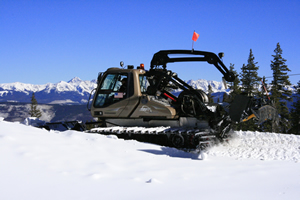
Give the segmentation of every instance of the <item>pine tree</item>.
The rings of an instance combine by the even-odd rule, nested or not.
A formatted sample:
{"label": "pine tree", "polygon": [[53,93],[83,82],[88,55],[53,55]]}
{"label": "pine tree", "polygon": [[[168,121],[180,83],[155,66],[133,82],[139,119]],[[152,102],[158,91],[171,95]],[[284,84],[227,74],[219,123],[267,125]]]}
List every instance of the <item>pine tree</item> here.
{"label": "pine tree", "polygon": [[32,93],[31,102],[31,107],[29,113],[31,117],[33,117],[40,118],[42,115],[41,111],[37,108],[38,103],[35,97],[35,95],[36,94]]}
{"label": "pine tree", "polygon": [[[243,64],[241,71],[242,71],[240,75],[241,77],[240,82],[241,80],[241,93],[248,96],[258,96],[259,94],[258,87],[261,78],[258,76],[258,72],[259,66],[257,66],[257,62],[254,61],[254,57],[252,51],[252,49],[250,49],[247,65]],[[248,130],[250,131],[254,131],[258,130],[258,128],[253,119],[251,119],[247,121],[238,125],[237,128],[242,130],[244,131]]]}
{"label": "pine tree", "polygon": [[211,85],[209,83],[208,88],[208,95],[209,103],[213,103],[214,102],[212,94],[213,93]]}
{"label": "pine tree", "polygon": [[230,69],[229,71],[233,73],[235,75],[235,79],[234,82],[231,82],[229,88],[230,89],[233,91],[231,93],[234,95],[239,94],[241,93],[241,89],[239,85],[240,83],[240,79],[238,78],[238,74],[234,69],[234,64],[230,63]]}
{"label": "pine tree", "polygon": [[240,79],[242,87],[242,92],[248,96],[258,95],[258,88],[259,82],[261,78],[258,76],[258,72],[259,66],[257,66],[257,62],[254,62],[254,58],[255,59],[252,52],[252,49],[250,49],[250,53],[248,58],[248,62],[246,66],[244,63],[241,69],[242,70],[241,75],[242,78]]}
{"label": "pine tree", "polygon": [[291,111],[291,119],[292,127],[290,131],[291,133],[295,134],[300,135],[300,81],[296,84],[298,85],[294,88],[297,90],[297,96],[298,94],[297,100],[293,103],[293,107]]}
{"label": "pine tree", "polygon": [[281,119],[281,121],[280,125],[274,130],[283,133],[287,133],[287,132],[290,127],[289,122],[290,116],[289,111],[287,105],[287,101],[291,101],[291,97],[292,93],[291,91],[287,89],[287,86],[290,86],[291,84],[289,80],[289,76],[287,74],[288,71],[292,71],[285,65],[286,59],[282,58],[282,50],[278,42],[277,45],[274,51],[276,55],[271,55],[273,56],[273,60],[271,62],[271,69],[273,72],[273,78],[271,90],[271,97],[274,102],[274,104],[276,108],[277,109]]}

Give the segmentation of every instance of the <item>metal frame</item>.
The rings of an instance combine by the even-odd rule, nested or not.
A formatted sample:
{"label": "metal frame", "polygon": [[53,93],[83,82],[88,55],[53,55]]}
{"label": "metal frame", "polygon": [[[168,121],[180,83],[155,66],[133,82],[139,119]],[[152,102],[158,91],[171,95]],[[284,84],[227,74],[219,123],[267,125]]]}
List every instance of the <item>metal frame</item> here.
{"label": "metal frame", "polygon": [[[155,67],[162,66],[164,70],[165,68],[166,70],[166,64],[168,63],[181,62],[186,62],[205,61],[209,63],[209,64],[213,64],[223,75],[226,81],[231,82],[235,81],[235,77],[233,73],[228,70],[228,69],[220,59],[217,55],[211,52],[202,51],[198,51],[192,50],[194,51],[186,50],[162,50],[156,53],[155,53],[151,61],[150,70],[154,69]],[[171,58],[168,56],[172,54],[176,54],[181,55],[179,54],[188,55],[199,55],[199,57],[181,57]]]}

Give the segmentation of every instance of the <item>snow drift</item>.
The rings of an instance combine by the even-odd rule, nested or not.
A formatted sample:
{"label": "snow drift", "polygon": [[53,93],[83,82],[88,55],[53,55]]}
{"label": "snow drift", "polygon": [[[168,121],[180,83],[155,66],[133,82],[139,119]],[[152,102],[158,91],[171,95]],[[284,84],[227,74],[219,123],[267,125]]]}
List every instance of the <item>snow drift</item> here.
{"label": "snow drift", "polygon": [[300,136],[285,134],[267,133],[263,132],[237,131],[233,133],[233,138],[226,143],[216,146],[209,150],[209,155],[232,157],[236,159],[250,158],[262,160],[285,160],[298,162],[300,159]]}

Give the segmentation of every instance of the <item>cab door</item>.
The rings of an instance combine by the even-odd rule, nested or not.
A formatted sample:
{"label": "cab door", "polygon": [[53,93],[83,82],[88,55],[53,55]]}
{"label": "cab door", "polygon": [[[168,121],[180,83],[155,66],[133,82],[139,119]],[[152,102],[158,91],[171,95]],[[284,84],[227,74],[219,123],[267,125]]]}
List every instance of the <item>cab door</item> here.
{"label": "cab door", "polygon": [[104,75],[104,76],[99,87],[94,99],[92,110],[94,117],[106,117],[110,118],[119,117],[128,117],[134,108],[134,102],[139,100],[134,97],[134,90],[133,77],[132,73],[108,73]]}

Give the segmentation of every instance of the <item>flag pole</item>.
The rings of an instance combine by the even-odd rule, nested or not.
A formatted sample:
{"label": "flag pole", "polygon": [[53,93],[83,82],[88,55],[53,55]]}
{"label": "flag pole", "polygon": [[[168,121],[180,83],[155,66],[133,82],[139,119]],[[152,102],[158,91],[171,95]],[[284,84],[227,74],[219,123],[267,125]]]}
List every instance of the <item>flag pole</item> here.
{"label": "flag pole", "polygon": [[193,47],[194,45],[194,41],[193,39],[192,46],[192,53],[194,49]]}
{"label": "flag pole", "polygon": [[[192,53],[194,50],[193,45],[194,47],[194,41],[193,39],[192,46]],[[194,35],[195,31],[194,29],[193,35]]]}

